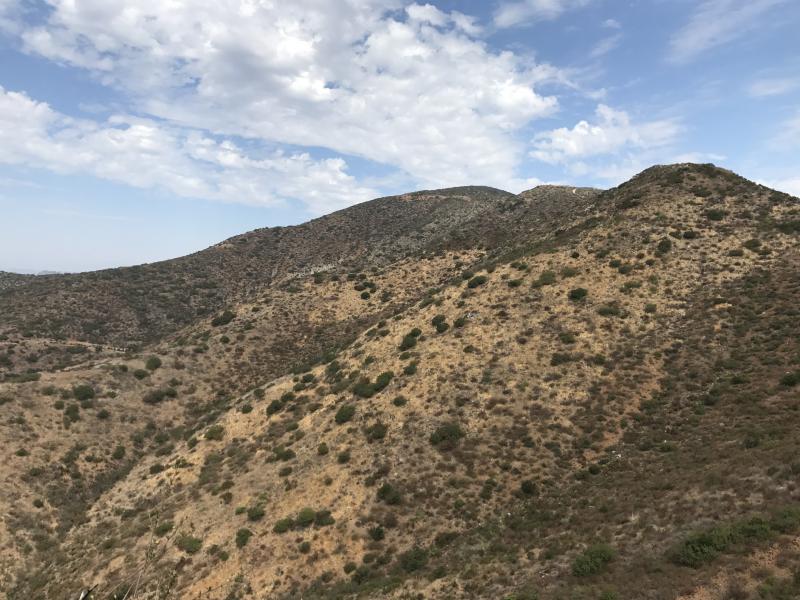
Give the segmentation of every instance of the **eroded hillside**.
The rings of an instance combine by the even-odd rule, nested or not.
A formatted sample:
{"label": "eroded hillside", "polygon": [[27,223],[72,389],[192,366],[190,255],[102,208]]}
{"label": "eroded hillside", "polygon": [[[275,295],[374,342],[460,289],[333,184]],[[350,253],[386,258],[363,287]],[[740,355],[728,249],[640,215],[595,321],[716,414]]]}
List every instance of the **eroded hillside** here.
{"label": "eroded hillside", "polygon": [[[609,192],[542,187],[466,216],[436,252],[398,257],[372,269],[289,276],[198,321],[133,355],[102,347],[73,366],[29,376],[21,370],[2,386],[3,440],[13,452],[4,470],[4,505],[10,507],[2,540],[11,598],[46,597],[96,583],[101,598],[383,598],[650,599],[751,597],[790,598],[797,590],[800,496],[797,489],[800,412],[800,348],[796,300],[800,291],[800,202],[710,166],[655,167]],[[45,341],[12,337],[15,348]]]}

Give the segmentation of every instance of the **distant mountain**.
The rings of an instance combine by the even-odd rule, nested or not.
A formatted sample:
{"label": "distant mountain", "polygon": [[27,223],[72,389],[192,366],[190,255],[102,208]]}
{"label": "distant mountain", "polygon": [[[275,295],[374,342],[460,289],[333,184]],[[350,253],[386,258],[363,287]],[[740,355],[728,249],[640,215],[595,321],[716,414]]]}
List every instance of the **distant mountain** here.
{"label": "distant mountain", "polygon": [[485,187],[429,191],[370,201],[297,227],[256,230],[176,261],[79,275],[9,278],[0,296],[0,442],[8,450],[0,472],[0,587],[9,599],[74,597],[94,584],[96,598],[321,599],[711,600],[800,598],[800,495],[798,485],[800,441],[800,201],[710,165],[655,166],[610,191],[544,185],[516,195]]}

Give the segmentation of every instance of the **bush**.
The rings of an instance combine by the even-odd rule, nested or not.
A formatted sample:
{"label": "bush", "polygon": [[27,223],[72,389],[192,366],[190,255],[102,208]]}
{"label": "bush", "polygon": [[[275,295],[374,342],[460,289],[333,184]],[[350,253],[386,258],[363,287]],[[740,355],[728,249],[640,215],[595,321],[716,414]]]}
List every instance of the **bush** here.
{"label": "bush", "polygon": [[478,275],[469,280],[467,284],[468,288],[473,289],[479,287],[487,282],[487,277],[482,275]]}
{"label": "bush", "polygon": [[583,300],[588,294],[588,290],[584,288],[577,288],[570,290],[568,296],[570,300],[575,302]]}
{"label": "bush", "polygon": [[555,271],[545,271],[540,274],[537,280],[533,282],[533,287],[537,288],[542,287],[547,285],[551,285],[555,284],[557,279]]}
{"label": "bush", "polygon": [[599,315],[608,317],[613,316],[618,317],[622,315],[622,311],[618,305],[613,303],[611,304],[607,304],[602,306],[597,309],[597,312]]}
{"label": "bush", "polygon": [[236,532],[235,543],[238,548],[242,548],[246,545],[253,534],[252,531],[246,528],[241,528]]}
{"label": "bush", "polygon": [[164,522],[158,524],[153,530],[155,535],[159,537],[163,537],[172,530],[174,526],[173,522],[168,521]]}
{"label": "bush", "polygon": [[407,572],[413,572],[423,568],[427,565],[428,559],[428,551],[420,547],[415,547],[399,555],[399,561],[402,568]]}
{"label": "bush", "polygon": [[417,340],[416,336],[408,334],[402,340],[398,348],[402,351],[409,350],[417,345]]}
{"label": "bush", "polygon": [[229,324],[236,316],[231,310],[226,310],[211,321],[211,325],[214,327],[217,327]]}
{"label": "bush", "polygon": [[788,373],[783,376],[780,381],[781,385],[787,387],[794,387],[800,384],[800,370],[799,370],[792,373]]}
{"label": "bush", "polygon": [[223,439],[224,435],[224,427],[218,424],[210,427],[206,432],[204,436],[206,440],[213,440],[218,441]]}
{"label": "bush", "polygon": [[149,372],[143,369],[137,369],[133,371],[133,375],[136,379],[141,380],[149,376]]}
{"label": "bush", "polygon": [[576,361],[576,357],[569,353],[561,353],[557,352],[552,355],[550,363],[551,366],[558,366],[566,363]]}
{"label": "bush", "polygon": [[726,211],[719,209],[711,209],[707,211],[706,210],[705,215],[709,220],[714,221],[719,221],[723,220],[727,213]]}
{"label": "bush", "polygon": [[83,384],[74,387],[72,391],[74,396],[76,400],[83,401],[93,399],[95,396],[95,390],[89,385]]}
{"label": "bush", "polygon": [[270,416],[279,412],[283,409],[285,403],[278,399],[275,399],[267,406],[266,411],[267,416]]}
{"label": "bush", "polygon": [[659,255],[663,255],[669,252],[672,248],[672,242],[667,238],[663,238],[658,244],[655,252]]}
{"label": "bush", "polygon": [[402,503],[402,496],[400,492],[389,483],[387,482],[380,487],[377,492],[377,499],[389,505],[397,505]]}
{"label": "bush", "polygon": [[287,532],[294,527],[294,521],[290,518],[284,518],[276,522],[273,528],[273,532],[280,534]]}
{"label": "bush", "polygon": [[603,571],[614,558],[615,554],[614,549],[605,544],[595,544],[588,548],[573,561],[572,568],[573,575],[580,577],[595,575]]}
{"label": "bush", "polygon": [[259,521],[264,517],[265,513],[263,506],[259,505],[255,505],[247,509],[247,514],[248,520],[253,521]]}
{"label": "bush", "polygon": [[125,455],[126,451],[124,446],[120,445],[117,445],[112,454],[112,458],[116,460],[121,460]]}
{"label": "bush", "polygon": [[180,535],[176,540],[175,545],[182,551],[188,554],[195,554],[202,548],[202,540],[188,535]]}
{"label": "bush", "polygon": [[297,527],[307,527],[314,523],[316,516],[316,511],[308,507],[304,507],[298,514],[297,518],[295,522]]}
{"label": "bush", "polygon": [[380,440],[384,439],[388,431],[388,427],[382,423],[378,422],[366,428],[365,433],[368,441],[373,441]]}
{"label": "bush", "polygon": [[173,398],[177,396],[177,391],[173,388],[168,388],[162,389],[153,390],[149,392],[143,397],[143,401],[148,404],[157,404],[161,402],[166,398]]}
{"label": "bush", "polygon": [[429,442],[441,450],[449,450],[455,447],[459,440],[465,436],[464,432],[457,423],[450,422],[439,425],[430,436]]}
{"label": "bush", "polygon": [[152,356],[147,359],[145,366],[147,370],[152,371],[156,370],[162,366],[162,361],[158,356]]}
{"label": "bush", "polygon": [[340,407],[335,416],[335,422],[338,424],[343,424],[350,421],[353,417],[356,411],[356,407],[352,405],[344,405]]}

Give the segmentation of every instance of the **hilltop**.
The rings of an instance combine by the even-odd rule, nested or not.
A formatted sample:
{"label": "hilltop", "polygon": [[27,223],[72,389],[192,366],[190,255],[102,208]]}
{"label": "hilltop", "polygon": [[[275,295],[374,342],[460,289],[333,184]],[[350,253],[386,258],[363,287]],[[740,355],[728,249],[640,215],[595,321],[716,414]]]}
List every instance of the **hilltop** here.
{"label": "hilltop", "polygon": [[297,227],[256,230],[179,260],[96,273],[24,278],[0,290],[1,439],[8,455],[2,470],[0,554],[8,598],[51,598],[98,583],[98,598],[495,598],[554,600],[792,598],[800,594],[800,462],[800,310],[800,201],[710,165],[654,166],[611,191],[546,185],[518,194],[477,187],[420,192],[366,202]]}

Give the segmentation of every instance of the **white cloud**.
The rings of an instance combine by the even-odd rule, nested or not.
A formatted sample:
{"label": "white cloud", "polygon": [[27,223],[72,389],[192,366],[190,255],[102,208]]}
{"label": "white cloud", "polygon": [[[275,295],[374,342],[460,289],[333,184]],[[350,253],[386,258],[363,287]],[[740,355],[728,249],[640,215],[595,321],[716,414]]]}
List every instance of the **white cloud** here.
{"label": "white cloud", "polygon": [[793,178],[788,178],[771,181],[764,184],[771,188],[788,193],[796,197],[800,198],[800,177],[795,177]]}
{"label": "white cloud", "polygon": [[788,77],[780,78],[765,78],[754,81],[748,86],[748,93],[754,97],[767,97],[785,94],[794,90],[800,88],[800,78],[792,78]]}
{"label": "white cloud", "polygon": [[788,2],[790,0],[703,0],[695,9],[686,25],[673,36],[670,43],[669,60],[678,63],[688,62],[704,52],[729,43],[746,35],[761,24],[761,18],[770,10]]}
{"label": "white cloud", "polygon": [[[104,83],[124,91],[135,100],[135,110],[179,126],[280,144],[327,148],[344,155],[354,155],[399,168],[424,187],[478,182],[499,185],[514,178],[525,148],[514,136],[533,120],[556,111],[557,98],[540,94],[535,88],[544,81],[563,81],[563,73],[508,52],[493,51],[477,37],[481,29],[472,18],[457,12],[447,13],[429,4],[404,5],[398,0],[297,0],[293,2],[238,0],[141,0],[133,4],[126,0],[46,0],[53,8],[46,22],[22,30],[20,37],[26,51],[89,70]],[[549,14],[563,2],[539,1],[533,4],[552,5]]]}
{"label": "white cloud", "polygon": [[117,115],[104,123],[70,118],[53,110],[49,105],[34,100],[24,94],[7,91],[0,87],[0,163],[44,168],[60,173],[83,173],[140,188],[161,188],[180,196],[263,205],[276,205],[287,199],[300,199],[312,213],[321,214],[374,196],[376,191],[361,186],[346,172],[347,166],[342,159],[314,160],[306,153],[285,154],[277,152],[260,159],[251,158],[230,141],[217,141],[200,132],[162,125],[153,120]]}
{"label": "white cloud", "polygon": [[681,131],[681,126],[673,120],[658,120],[633,123],[626,112],[613,109],[602,104],[597,107],[595,123],[582,120],[571,129],[561,128],[536,135],[533,141],[532,157],[541,161],[552,164],[576,162],[586,158],[635,150],[646,150],[663,147],[673,142]]}
{"label": "white cloud", "polygon": [[602,24],[603,27],[611,29],[621,29],[622,27],[621,23],[618,20],[612,18],[605,20]]}
{"label": "white cloud", "polygon": [[503,2],[496,11],[494,17],[494,22],[497,27],[504,28],[516,26],[538,21],[555,19],[568,10],[582,7],[588,4],[593,0],[517,0],[509,2]]}
{"label": "white cloud", "polygon": [[623,36],[621,33],[606,37],[597,44],[594,47],[590,52],[590,56],[593,58],[601,58],[619,46],[622,40]]}
{"label": "white cloud", "polygon": [[767,148],[771,150],[780,152],[800,148],[800,109],[794,115],[778,123],[777,127],[777,131],[771,138],[767,140]]}

